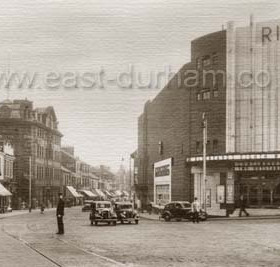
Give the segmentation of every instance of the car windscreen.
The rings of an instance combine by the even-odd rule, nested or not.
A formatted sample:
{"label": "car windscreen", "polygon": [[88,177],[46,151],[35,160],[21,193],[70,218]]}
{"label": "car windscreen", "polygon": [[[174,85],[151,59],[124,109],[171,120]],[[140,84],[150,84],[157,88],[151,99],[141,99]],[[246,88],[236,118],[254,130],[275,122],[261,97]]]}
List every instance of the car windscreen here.
{"label": "car windscreen", "polygon": [[121,209],[132,209],[132,205],[126,204],[124,205],[119,205],[118,208]]}
{"label": "car windscreen", "polygon": [[184,208],[191,208],[191,204],[189,203],[182,203]]}
{"label": "car windscreen", "polygon": [[97,206],[97,208],[111,208],[111,205],[108,203],[104,204],[106,203],[98,203]]}

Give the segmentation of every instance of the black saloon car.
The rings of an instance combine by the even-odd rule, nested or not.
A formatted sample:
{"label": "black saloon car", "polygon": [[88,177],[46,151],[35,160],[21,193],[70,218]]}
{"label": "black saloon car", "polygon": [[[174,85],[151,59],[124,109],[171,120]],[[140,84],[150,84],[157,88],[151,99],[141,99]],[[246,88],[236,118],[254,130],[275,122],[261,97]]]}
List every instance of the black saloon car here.
{"label": "black saloon car", "polygon": [[117,216],[118,222],[119,220],[122,224],[125,222],[132,223],[130,222],[135,222],[135,224],[138,224],[139,222],[139,216],[135,209],[134,211],[133,204],[129,202],[116,202],[115,205],[115,209]]}
{"label": "black saloon car", "polygon": [[[192,220],[193,214],[191,208],[191,203],[190,203],[186,201],[176,201],[166,204],[162,212],[162,217],[165,221],[169,221],[172,219],[176,219],[174,220],[181,221],[182,219],[191,220]],[[203,221],[207,219],[207,213],[201,210],[199,214],[199,218]]]}
{"label": "black saloon car", "polygon": [[107,223],[108,225],[113,224],[111,225],[116,225],[117,221],[117,217],[115,212],[112,206],[111,202],[107,201],[94,201],[91,206],[91,210],[89,220],[90,218],[91,225],[95,224],[96,226],[99,222],[103,223]]}

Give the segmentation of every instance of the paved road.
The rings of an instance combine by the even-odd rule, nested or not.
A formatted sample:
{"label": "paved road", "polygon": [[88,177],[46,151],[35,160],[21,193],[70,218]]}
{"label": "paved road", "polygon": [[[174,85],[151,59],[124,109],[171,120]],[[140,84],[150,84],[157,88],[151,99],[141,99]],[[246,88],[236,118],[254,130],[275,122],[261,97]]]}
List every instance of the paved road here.
{"label": "paved road", "polygon": [[[232,221],[216,221],[194,224],[187,222],[169,222],[146,220],[142,220],[139,225],[95,226],[90,226],[88,219],[88,213],[82,213],[79,208],[66,209],[65,224],[66,235],[62,236],[55,236],[56,224],[54,211],[48,212],[42,215],[35,211],[30,214],[12,217],[0,220],[1,229],[0,238],[0,266],[29,266],[31,261],[37,266],[153,266],[280,266],[280,220]],[[11,245],[7,246],[7,242],[13,243],[23,250],[14,249]],[[30,260],[19,262],[20,254]],[[16,261],[12,265],[13,257]],[[4,259],[4,263],[11,263],[2,265]]]}

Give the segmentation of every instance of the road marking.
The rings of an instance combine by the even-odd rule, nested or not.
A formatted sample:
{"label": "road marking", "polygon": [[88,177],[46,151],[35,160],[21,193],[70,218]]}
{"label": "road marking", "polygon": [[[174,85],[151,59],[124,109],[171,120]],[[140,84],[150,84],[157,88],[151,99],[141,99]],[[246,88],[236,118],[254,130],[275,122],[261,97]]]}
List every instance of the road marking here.
{"label": "road marking", "polygon": [[32,250],[38,254],[42,256],[46,259],[51,262],[55,265],[60,267],[64,267],[63,266],[53,260],[36,249],[29,244],[28,242],[21,238],[11,234],[12,233],[7,232],[4,227],[6,226],[4,225],[3,224],[1,229],[3,233],[4,233],[11,238],[12,238],[21,242],[27,247]]}
{"label": "road marking", "polygon": [[120,262],[118,262],[112,259],[98,254],[87,250],[82,248],[78,246],[72,242],[64,240],[60,238],[56,238],[59,240],[64,243],[72,246],[88,254],[90,254],[97,257],[102,259],[108,262],[112,263],[116,266],[129,266]]}

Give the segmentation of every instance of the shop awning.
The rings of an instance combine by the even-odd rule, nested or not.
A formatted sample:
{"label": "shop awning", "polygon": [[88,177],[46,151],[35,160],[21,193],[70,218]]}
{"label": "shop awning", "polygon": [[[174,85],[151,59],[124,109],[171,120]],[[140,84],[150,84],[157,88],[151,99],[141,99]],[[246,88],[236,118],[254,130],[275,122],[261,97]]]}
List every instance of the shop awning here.
{"label": "shop awning", "polygon": [[97,195],[92,192],[93,191],[85,190],[79,190],[89,197],[97,197]]}
{"label": "shop awning", "polygon": [[0,196],[12,196],[12,195],[0,182]]}
{"label": "shop awning", "polygon": [[129,194],[127,191],[126,191],[122,191],[123,195],[127,196],[128,198]]}
{"label": "shop awning", "polygon": [[75,188],[71,186],[67,186],[67,188],[72,195],[77,198],[82,197],[82,195],[77,192]]}
{"label": "shop awning", "polygon": [[106,195],[107,194],[109,197],[113,197],[113,195],[107,190],[104,191]]}
{"label": "shop awning", "polygon": [[114,192],[116,196],[121,196],[122,194],[123,193],[119,190],[117,190]]}
{"label": "shop awning", "polygon": [[104,193],[99,189],[95,189],[96,193],[101,197],[106,197]]}

